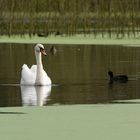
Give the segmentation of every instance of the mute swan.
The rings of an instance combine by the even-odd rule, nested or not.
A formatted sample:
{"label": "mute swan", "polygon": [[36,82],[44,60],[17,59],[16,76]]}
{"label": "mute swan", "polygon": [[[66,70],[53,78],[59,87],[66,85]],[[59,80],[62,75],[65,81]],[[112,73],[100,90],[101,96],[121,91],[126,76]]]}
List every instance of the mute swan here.
{"label": "mute swan", "polygon": [[41,85],[39,86],[46,85],[51,85],[51,80],[48,76],[46,72],[44,71],[42,63],[42,57],[41,59],[42,54],[45,55],[47,55],[45,51],[44,46],[41,44],[37,44],[34,48],[36,60],[37,65],[32,65],[32,66],[30,69],[25,63],[22,67],[21,75],[21,79],[20,84],[23,85]]}
{"label": "mute swan", "polygon": [[120,75],[114,76],[112,71],[108,71],[108,75],[110,76],[110,80],[109,83],[112,84],[114,83],[112,82],[123,83],[127,83],[128,82],[128,78],[127,75]]}

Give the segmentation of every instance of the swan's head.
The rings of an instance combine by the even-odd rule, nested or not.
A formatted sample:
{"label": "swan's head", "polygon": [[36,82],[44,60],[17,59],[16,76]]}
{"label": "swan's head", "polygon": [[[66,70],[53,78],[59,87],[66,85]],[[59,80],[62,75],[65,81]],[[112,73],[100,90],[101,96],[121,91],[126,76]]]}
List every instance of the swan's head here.
{"label": "swan's head", "polygon": [[48,55],[47,54],[45,50],[43,45],[41,44],[37,44],[34,49],[36,51],[34,52],[41,53],[44,55]]}

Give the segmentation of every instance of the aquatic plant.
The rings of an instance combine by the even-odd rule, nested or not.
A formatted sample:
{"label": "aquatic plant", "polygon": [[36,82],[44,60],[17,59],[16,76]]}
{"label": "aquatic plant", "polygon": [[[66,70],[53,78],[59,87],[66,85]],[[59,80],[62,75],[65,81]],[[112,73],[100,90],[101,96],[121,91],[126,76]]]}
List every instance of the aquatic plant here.
{"label": "aquatic plant", "polygon": [[33,35],[44,34],[46,37],[51,34],[55,34],[58,32],[62,35],[67,35],[82,34],[87,35],[94,34],[94,36],[100,35],[104,38],[107,34],[110,38],[115,35],[117,37],[115,38],[132,37],[136,38],[139,37],[140,29],[139,21],[140,15],[140,0],[70,0],[72,1],[64,0],[29,0],[31,1],[25,0],[10,0],[12,1],[6,0],[0,0],[0,35],[8,35],[9,37],[12,35],[20,35],[22,38],[26,33],[31,37]]}

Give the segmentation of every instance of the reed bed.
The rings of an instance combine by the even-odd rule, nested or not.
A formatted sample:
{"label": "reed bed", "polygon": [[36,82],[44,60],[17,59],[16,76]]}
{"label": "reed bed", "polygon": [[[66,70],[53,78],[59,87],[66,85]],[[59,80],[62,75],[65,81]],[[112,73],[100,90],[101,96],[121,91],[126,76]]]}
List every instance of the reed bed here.
{"label": "reed bed", "polygon": [[9,37],[12,35],[19,35],[23,37],[28,34],[31,38],[34,35],[43,36],[47,36],[52,34],[57,35],[69,36],[77,34],[92,35],[96,38],[96,36],[101,35],[103,38],[107,36],[111,38],[115,36],[117,38],[131,37],[138,38],[140,37],[140,0],[69,0],[19,0],[0,0],[0,35],[8,35]]}

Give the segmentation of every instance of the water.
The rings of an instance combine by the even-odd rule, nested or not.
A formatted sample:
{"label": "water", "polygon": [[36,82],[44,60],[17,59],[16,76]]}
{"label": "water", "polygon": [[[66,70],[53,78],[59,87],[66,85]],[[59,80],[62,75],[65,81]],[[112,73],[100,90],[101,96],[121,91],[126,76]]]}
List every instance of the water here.
{"label": "water", "polygon": [[[33,106],[37,105],[40,106],[68,104],[94,104],[101,103],[106,104],[111,103],[115,103],[119,100],[123,100],[140,99],[140,48],[137,47],[109,46],[104,45],[100,46],[92,45],[88,46],[84,45],[53,45],[57,51],[55,55],[50,52],[52,45],[45,45],[48,55],[45,57],[43,57],[43,64],[45,70],[52,79],[53,85],[46,87],[30,87],[26,86],[20,87],[20,74],[21,68],[24,63],[30,66],[35,63],[35,60],[33,48],[34,44],[0,44],[0,107],[15,106]],[[128,75],[129,79],[128,84],[115,84],[111,86],[108,83],[108,76],[107,74],[108,70],[112,70],[116,74],[124,74]]]}

